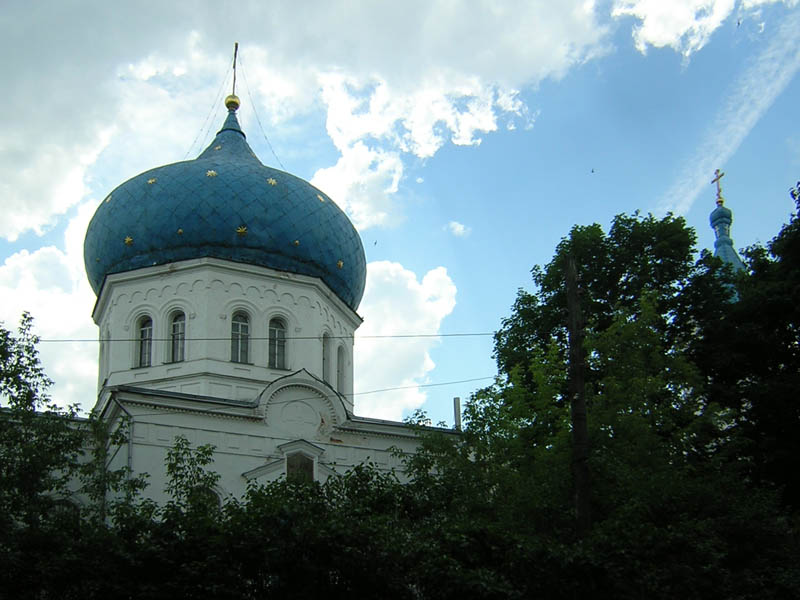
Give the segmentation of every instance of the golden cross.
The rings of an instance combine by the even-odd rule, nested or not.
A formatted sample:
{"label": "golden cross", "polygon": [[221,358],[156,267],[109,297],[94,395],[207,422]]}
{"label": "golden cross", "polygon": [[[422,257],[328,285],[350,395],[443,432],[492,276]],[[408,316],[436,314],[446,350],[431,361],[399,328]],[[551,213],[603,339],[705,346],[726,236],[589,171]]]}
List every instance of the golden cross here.
{"label": "golden cross", "polygon": [[711,182],[712,184],[716,183],[717,189],[717,198],[718,200],[722,199],[721,185],[720,180],[726,174],[719,169],[715,169],[715,178]]}

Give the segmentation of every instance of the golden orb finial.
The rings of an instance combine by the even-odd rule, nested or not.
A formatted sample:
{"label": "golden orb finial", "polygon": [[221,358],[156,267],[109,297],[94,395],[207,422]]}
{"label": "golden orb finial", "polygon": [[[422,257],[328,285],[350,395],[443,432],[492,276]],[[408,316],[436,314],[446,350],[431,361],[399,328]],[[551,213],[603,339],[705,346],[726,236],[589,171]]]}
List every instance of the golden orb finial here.
{"label": "golden orb finial", "polygon": [[230,110],[236,111],[240,106],[240,99],[234,94],[230,94],[225,99],[225,106]]}

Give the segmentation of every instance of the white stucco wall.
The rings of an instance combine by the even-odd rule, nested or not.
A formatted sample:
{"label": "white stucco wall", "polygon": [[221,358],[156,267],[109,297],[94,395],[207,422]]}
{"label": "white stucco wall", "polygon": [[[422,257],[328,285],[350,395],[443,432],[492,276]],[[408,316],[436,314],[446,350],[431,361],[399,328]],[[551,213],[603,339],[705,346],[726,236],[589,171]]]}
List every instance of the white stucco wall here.
{"label": "white stucco wall", "polygon": [[[238,400],[254,399],[266,383],[303,368],[341,391],[352,411],[353,371],[353,334],[361,322],[360,317],[339,299],[319,279],[216,259],[203,258],[107,276],[93,313],[101,337],[99,392],[105,387],[127,385]],[[250,348],[248,364],[231,362],[231,317],[238,311],[246,312],[250,320]],[[268,368],[268,323],[275,316],[286,324],[286,360],[284,369]],[[178,310],[186,315],[185,361],[170,362],[170,321]],[[145,316],[153,321],[153,340],[150,367],[137,366],[139,323]],[[323,337],[326,333],[330,342],[328,373],[323,373]],[[343,357],[343,381],[339,385],[337,360],[341,346]]]}
{"label": "white stucco wall", "polygon": [[[262,483],[286,476],[287,457],[298,454],[313,462],[313,478],[321,482],[366,461],[385,471],[396,470],[402,479],[402,454],[415,452],[419,441],[414,431],[403,424],[353,416],[353,335],[362,319],[327,288],[319,279],[206,257],[107,276],[92,315],[101,332],[97,409],[112,428],[126,419],[130,424],[129,442],[115,449],[111,468],[130,466],[134,474],[148,473],[149,485],[145,495],[159,502],[167,501],[165,459],[177,436],[185,436],[194,448],[205,443],[214,446],[213,470],[220,475],[217,493],[222,497],[242,497],[250,482]],[[247,314],[251,325],[248,362],[233,362],[231,354],[231,319],[239,311]],[[283,369],[268,366],[268,323],[276,316],[286,324],[286,361]],[[171,319],[179,311],[185,315],[184,361],[171,361]],[[152,320],[153,332],[149,366],[139,366],[139,324],[144,317]],[[324,342],[330,344],[323,359]]]}
{"label": "white stucco wall", "polygon": [[415,453],[418,441],[415,432],[402,424],[355,417],[347,412],[341,397],[305,371],[299,371],[269,385],[252,405],[128,387],[110,390],[104,401],[105,418],[117,423],[124,416],[128,417],[130,442],[116,449],[111,468],[130,465],[134,474],[147,473],[149,485],[144,495],[160,502],[167,501],[165,459],[177,436],[185,436],[194,448],[202,444],[214,445],[214,462],[210,469],[221,475],[217,491],[221,498],[242,496],[250,482],[263,483],[286,477],[286,458],[293,453],[300,452],[314,461],[314,479],[321,482],[367,461],[383,471],[395,470],[402,480],[402,453]]}

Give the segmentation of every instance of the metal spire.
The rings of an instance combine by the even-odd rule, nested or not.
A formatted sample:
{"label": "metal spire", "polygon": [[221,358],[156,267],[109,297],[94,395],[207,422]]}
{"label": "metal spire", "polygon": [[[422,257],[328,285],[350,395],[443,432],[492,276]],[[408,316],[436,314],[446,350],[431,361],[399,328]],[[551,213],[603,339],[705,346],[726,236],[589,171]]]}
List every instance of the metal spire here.
{"label": "metal spire", "polygon": [[231,111],[236,111],[240,105],[240,101],[235,92],[236,90],[236,69],[238,53],[238,42],[235,41],[233,61],[233,82],[231,95],[227,96],[225,100],[225,106]]}

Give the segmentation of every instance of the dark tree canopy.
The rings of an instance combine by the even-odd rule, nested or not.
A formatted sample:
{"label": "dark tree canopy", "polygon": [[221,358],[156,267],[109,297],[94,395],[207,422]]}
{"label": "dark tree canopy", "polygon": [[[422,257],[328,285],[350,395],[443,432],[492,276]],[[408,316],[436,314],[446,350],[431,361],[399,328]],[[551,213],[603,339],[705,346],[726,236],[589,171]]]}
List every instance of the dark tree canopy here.
{"label": "dark tree canopy", "polygon": [[[680,217],[617,216],[606,233],[600,225],[575,226],[546,266],[533,268],[534,291],[520,291],[494,342],[500,374],[493,386],[477,391],[465,406],[464,431],[458,439],[421,430],[422,450],[407,460],[408,483],[366,464],[321,485],[297,477],[251,488],[243,499],[219,498],[214,494],[214,448],[177,439],[166,460],[170,501],[159,507],[139,495],[145,482],[124,472],[107,473],[105,448],[121,441],[126,431],[107,431],[102,422],[51,406],[45,392],[49,383],[39,364],[29,317],[25,316],[17,336],[0,327],[0,598],[7,598],[469,598],[760,598],[800,597],[799,496],[797,477],[800,371],[800,224],[796,215],[767,246],[747,249],[747,272],[738,275],[705,252],[695,261],[695,234]],[[568,260],[575,261],[583,323],[591,516],[586,532],[576,526],[570,390],[568,315],[564,272]]]}
{"label": "dark tree canopy", "polygon": [[[495,339],[495,355],[501,375],[495,385],[475,394],[468,405],[463,445],[453,448],[442,439],[414,459],[419,472],[432,469],[436,483],[467,481],[470,489],[493,489],[499,495],[473,513],[490,521],[485,526],[516,532],[522,547],[544,549],[549,570],[575,582],[582,594],[629,598],[671,598],[788,597],[798,593],[796,512],[791,518],[794,471],[787,468],[798,450],[791,432],[799,425],[795,393],[798,373],[797,262],[790,249],[800,245],[796,216],[767,247],[748,251],[750,272],[739,276],[705,252],[695,261],[695,234],[681,218],[668,215],[661,219],[636,214],[616,216],[607,234],[599,225],[574,227],[546,266],[533,268],[534,292],[521,291]],[[569,400],[566,265],[571,258],[577,263],[581,308],[585,325],[585,381],[589,423],[592,529],[588,537],[577,543],[574,507],[573,454]],[[531,566],[537,580],[517,580],[531,591],[548,576]]]}

